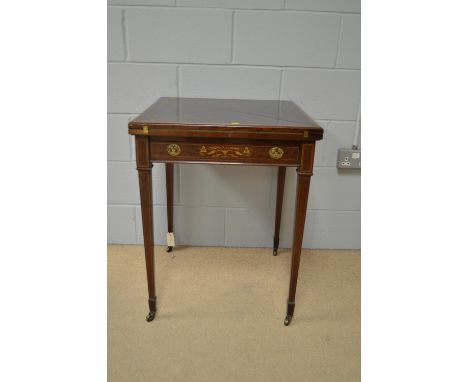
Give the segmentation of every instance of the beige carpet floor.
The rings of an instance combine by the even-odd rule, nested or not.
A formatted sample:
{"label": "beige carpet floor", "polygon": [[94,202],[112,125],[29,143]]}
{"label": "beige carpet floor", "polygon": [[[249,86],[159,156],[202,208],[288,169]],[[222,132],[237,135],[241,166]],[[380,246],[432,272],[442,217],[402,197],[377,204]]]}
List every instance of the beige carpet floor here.
{"label": "beige carpet floor", "polygon": [[277,257],[272,257],[270,248],[261,249],[202,247],[177,247],[173,259],[160,247],[156,247],[156,284],[158,300],[157,318],[149,324],[144,320],[147,313],[147,293],[143,246],[108,246],[108,381],[113,382],[165,381],[238,382],[290,382],[351,382],[360,380],[360,253],[356,251],[331,251],[303,250],[299,275],[294,318],[289,327],[284,326],[290,267],[290,250],[280,250]]}

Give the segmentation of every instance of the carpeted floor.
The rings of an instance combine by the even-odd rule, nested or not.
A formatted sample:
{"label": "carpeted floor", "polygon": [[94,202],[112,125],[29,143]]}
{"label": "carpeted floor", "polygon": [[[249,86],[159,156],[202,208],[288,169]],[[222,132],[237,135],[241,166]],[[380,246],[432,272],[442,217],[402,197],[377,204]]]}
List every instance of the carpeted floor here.
{"label": "carpeted floor", "polygon": [[331,251],[303,250],[299,275],[294,319],[288,328],[283,325],[289,281],[290,250],[280,250],[277,257],[271,256],[271,249],[222,248],[214,247],[177,247],[172,260],[163,247],[156,247],[156,284],[158,300],[158,312],[155,320],[149,324],[144,320],[147,313],[147,293],[143,246],[108,246],[108,382],[156,381],[161,382],[195,381],[206,382],[290,382],[351,382],[360,380],[360,251]]}

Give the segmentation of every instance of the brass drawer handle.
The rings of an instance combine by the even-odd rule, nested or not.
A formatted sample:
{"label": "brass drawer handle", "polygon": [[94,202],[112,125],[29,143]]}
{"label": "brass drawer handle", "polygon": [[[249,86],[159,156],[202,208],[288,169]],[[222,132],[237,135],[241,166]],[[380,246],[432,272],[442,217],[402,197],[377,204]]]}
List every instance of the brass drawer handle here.
{"label": "brass drawer handle", "polygon": [[181,153],[181,149],[179,145],[175,144],[171,144],[167,146],[167,151],[169,155],[173,156],[177,156]]}
{"label": "brass drawer handle", "polygon": [[278,147],[273,147],[269,150],[269,154],[272,159],[278,159],[282,158],[283,154],[284,154],[284,150],[282,148]]}

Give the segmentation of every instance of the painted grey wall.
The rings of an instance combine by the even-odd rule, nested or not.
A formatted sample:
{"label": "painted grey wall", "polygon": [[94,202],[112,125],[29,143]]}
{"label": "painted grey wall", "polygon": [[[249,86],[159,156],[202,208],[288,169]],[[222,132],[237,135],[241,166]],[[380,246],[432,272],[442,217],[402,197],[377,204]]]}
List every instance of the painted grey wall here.
{"label": "painted grey wall", "polygon": [[[325,140],[318,143],[307,216],[304,248],[341,248],[352,249],[360,247],[360,173],[339,173],[335,167],[337,147],[351,147],[360,98],[360,0],[108,0],[108,243],[143,243],[134,145],[127,133],[127,122],[161,96],[241,98],[294,100],[325,128]],[[177,165],[175,171],[175,235],[177,244],[232,246],[271,246],[273,234],[276,172],[274,168],[201,165]],[[158,244],[164,243],[166,227],[164,166],[159,164],[154,166],[155,239]],[[287,173],[280,247],[291,245],[295,186],[295,170],[288,168]]]}

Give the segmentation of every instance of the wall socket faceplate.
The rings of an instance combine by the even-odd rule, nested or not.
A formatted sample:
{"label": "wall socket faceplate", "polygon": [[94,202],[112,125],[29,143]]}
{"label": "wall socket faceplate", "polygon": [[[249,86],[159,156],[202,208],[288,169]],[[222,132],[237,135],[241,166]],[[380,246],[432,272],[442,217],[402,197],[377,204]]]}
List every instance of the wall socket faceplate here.
{"label": "wall socket faceplate", "polygon": [[361,169],[361,149],[347,149],[343,148],[338,150],[337,168],[344,169]]}

